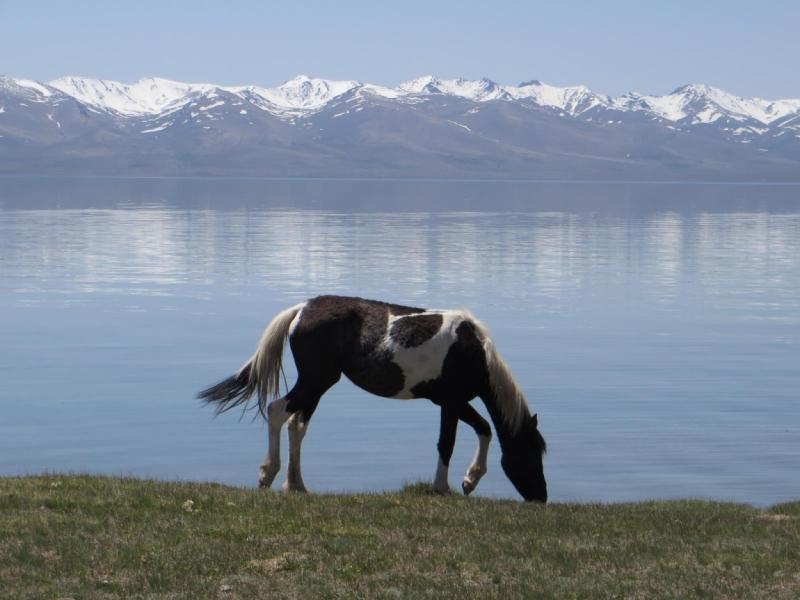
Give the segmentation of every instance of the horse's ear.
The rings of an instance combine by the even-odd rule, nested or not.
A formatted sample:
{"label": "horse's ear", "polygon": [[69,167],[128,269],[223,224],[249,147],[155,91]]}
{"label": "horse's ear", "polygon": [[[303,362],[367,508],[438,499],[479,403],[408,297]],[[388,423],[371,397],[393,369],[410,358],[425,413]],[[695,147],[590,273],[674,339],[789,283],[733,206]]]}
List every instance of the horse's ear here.
{"label": "horse's ear", "polygon": [[534,414],[531,418],[530,422],[533,429],[537,429],[538,427],[538,414]]}

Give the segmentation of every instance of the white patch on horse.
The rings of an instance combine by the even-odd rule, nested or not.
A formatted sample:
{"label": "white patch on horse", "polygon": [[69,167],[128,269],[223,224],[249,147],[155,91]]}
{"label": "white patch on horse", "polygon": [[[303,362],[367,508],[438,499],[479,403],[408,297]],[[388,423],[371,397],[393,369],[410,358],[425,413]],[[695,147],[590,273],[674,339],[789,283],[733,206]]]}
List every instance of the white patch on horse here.
{"label": "white patch on horse", "polygon": [[433,487],[435,492],[443,494],[448,493],[450,490],[448,480],[448,466],[444,464],[441,458],[439,458]]}
{"label": "white patch on horse", "polygon": [[[456,339],[455,330],[465,317],[461,311],[450,311],[428,310],[423,313],[396,316],[389,314],[386,332],[383,344],[393,355],[392,361],[400,367],[404,376],[404,388],[392,397],[399,399],[411,399],[415,397],[411,390],[418,384],[436,379],[441,375],[443,362],[450,348]],[[393,340],[390,334],[395,321],[405,318],[413,318],[426,314],[441,314],[443,319],[442,326],[432,337],[421,344],[413,347],[406,347]]]}

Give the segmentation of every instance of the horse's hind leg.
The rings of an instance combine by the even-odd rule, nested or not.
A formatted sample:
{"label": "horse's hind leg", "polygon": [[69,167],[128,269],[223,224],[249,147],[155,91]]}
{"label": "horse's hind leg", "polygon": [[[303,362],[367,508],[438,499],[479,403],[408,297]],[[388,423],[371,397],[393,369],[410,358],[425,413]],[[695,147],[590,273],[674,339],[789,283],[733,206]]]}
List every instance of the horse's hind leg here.
{"label": "horse's hind leg", "polygon": [[288,395],[270,403],[267,408],[269,440],[268,445],[268,452],[259,470],[259,487],[269,488],[274,480],[280,469],[280,444],[281,430],[284,423],[290,418],[290,414],[286,409],[288,402]]}
{"label": "horse's hind leg", "polygon": [[301,473],[301,448],[311,416],[316,408],[322,393],[318,393],[310,397],[299,396],[298,404],[302,403],[305,408],[294,410],[288,422],[289,452],[289,461],[286,478],[283,486],[283,490],[303,492],[307,491]]}
{"label": "horse's hind leg", "polygon": [[289,450],[289,465],[284,489],[294,491],[305,491],[300,468],[300,450],[308,423],[323,393],[339,379],[330,376],[322,381],[328,382],[325,386],[320,383],[311,387],[301,378],[287,395],[270,403],[267,408],[269,437],[268,452],[259,469],[259,486],[269,488],[280,470],[280,440],[282,427],[288,420]]}
{"label": "horse's hind leg", "polygon": [[287,491],[307,492],[302,477],[300,466],[300,455],[302,442],[306,432],[307,426],[307,421],[304,421],[299,411],[292,415],[288,422],[289,450],[289,464],[286,481],[284,482],[283,489]]}
{"label": "horse's hind leg", "polygon": [[470,425],[475,431],[478,436],[478,447],[472,462],[468,469],[462,482],[462,489],[465,495],[469,495],[476,487],[480,479],[484,476],[487,471],[487,460],[488,450],[492,435],[490,427],[488,423],[469,403],[464,403],[459,414],[459,419]]}
{"label": "horse's hind leg", "polygon": [[323,394],[338,381],[341,372],[336,369],[321,370],[317,368],[312,379],[302,372],[299,376],[298,382],[289,395],[290,399],[287,409],[291,416],[288,422],[289,444],[289,461],[286,480],[283,487],[286,491],[306,491],[301,472],[301,447],[311,418]]}

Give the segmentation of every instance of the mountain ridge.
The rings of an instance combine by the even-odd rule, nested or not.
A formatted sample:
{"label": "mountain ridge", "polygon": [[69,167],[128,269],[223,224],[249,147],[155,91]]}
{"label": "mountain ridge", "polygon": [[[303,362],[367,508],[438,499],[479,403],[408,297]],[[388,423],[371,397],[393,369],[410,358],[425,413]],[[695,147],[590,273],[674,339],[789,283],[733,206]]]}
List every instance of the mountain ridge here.
{"label": "mountain ridge", "polygon": [[[160,93],[162,98],[172,97],[173,101],[198,93],[221,90],[236,94],[246,91],[253,91],[287,108],[318,108],[337,96],[358,89],[394,98],[404,95],[437,93],[462,97],[478,101],[532,99],[543,105],[569,110],[569,101],[562,99],[578,93],[593,98],[606,106],[625,109],[631,99],[645,99],[662,100],[676,96],[713,98],[729,105],[742,104],[742,115],[766,123],[764,112],[753,107],[773,107],[766,114],[770,121],[800,111],[800,99],[786,98],[771,100],[755,97],[738,96],[715,87],[700,83],[690,83],[679,86],[668,94],[659,95],[634,92],[613,96],[595,92],[583,85],[567,86],[553,86],[536,79],[525,81],[516,86],[498,83],[485,77],[478,80],[460,78],[444,79],[429,75],[406,81],[394,87],[381,86],[354,80],[329,80],[300,74],[274,87],[251,85],[228,86],[210,83],[189,83],[157,77],[145,77],[129,84],[111,80],[77,76],[65,76],[46,83],[28,79],[4,78],[17,82],[27,82],[32,89],[52,88],[95,107],[117,109],[113,103],[104,102],[104,96],[97,92],[104,88],[112,99],[124,94],[132,101],[141,103],[140,109],[127,114],[158,114],[169,102],[153,102],[153,92]],[[551,100],[561,95],[562,102],[540,102],[549,95]],[[665,111],[659,115],[668,120],[676,120],[673,115]],[[143,93],[146,87],[150,88],[151,94]],[[573,108],[569,114],[577,114]]]}
{"label": "mountain ridge", "polygon": [[533,79],[513,86],[487,79],[443,79],[429,74],[389,87],[352,80],[330,80],[298,75],[275,87],[189,83],[149,76],[130,84],[70,75],[46,83],[24,78],[0,77],[0,172],[110,173],[289,175],[467,176],[525,177],[558,174],[569,177],[653,177],[686,178],[755,176],[761,178],[800,179],[800,99],[744,98],[704,84],[686,84],[663,96],[631,92],[613,97],[581,85],[558,87]]}

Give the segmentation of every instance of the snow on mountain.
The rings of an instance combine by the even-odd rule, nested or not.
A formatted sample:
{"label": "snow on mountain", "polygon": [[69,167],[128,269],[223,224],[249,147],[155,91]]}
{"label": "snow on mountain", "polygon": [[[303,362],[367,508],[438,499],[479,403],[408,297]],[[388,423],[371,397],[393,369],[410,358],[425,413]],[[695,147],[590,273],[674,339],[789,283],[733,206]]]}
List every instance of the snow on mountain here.
{"label": "snow on mountain", "polygon": [[363,96],[364,93],[390,99],[397,99],[405,95],[399,88],[392,88],[371,84],[361,84],[356,93]]}
{"label": "snow on mountain", "polygon": [[189,101],[192,95],[213,90],[216,86],[208,84],[189,84],[158,78],[146,78],[129,85],[112,81],[70,76],[49,82],[51,86],[89,106],[102,110],[109,110],[127,116],[136,116],[157,114],[184,104]]}
{"label": "snow on mountain", "polygon": [[429,75],[408,81],[398,86],[398,90],[410,94],[442,94],[460,97],[479,102],[508,99],[508,95],[503,87],[488,79],[484,78],[480,80],[450,79],[442,80]]}
{"label": "snow on mountain", "polygon": [[667,120],[675,122],[691,117],[691,123],[712,123],[723,117],[739,121],[751,119],[764,124],[768,124],[787,115],[800,111],[800,100],[782,100],[772,101],[755,98],[742,98],[713,87],[701,84],[690,84],[678,88],[668,95],[654,96],[632,93],[613,100],[617,108],[633,110],[644,110]]}
{"label": "snow on mountain", "polygon": [[320,109],[330,101],[362,85],[354,81],[331,81],[299,75],[275,88],[256,86],[220,86],[212,84],[189,84],[158,78],[148,78],[140,80],[133,84],[124,84],[113,81],[76,77],[66,77],[50,82],[51,86],[94,108],[114,112],[124,116],[149,116],[171,111],[185,105],[200,96],[214,99],[215,92],[222,91],[231,93],[263,109],[276,114],[292,116]]}
{"label": "snow on mountain", "polygon": [[439,80],[432,76],[423,76],[403,83],[398,86],[398,90],[403,93],[423,94],[430,93],[442,93],[441,89],[437,86]]}
{"label": "snow on mountain", "polygon": [[54,91],[52,88],[32,80],[0,76],[0,89],[5,89],[18,94],[34,101],[43,101],[53,95]]}
{"label": "snow on mountain", "polygon": [[510,86],[504,88],[511,97],[518,100],[523,99],[528,99],[539,105],[558,109],[573,116],[580,114],[597,106],[608,106],[612,103],[608,97],[596,94],[584,86],[562,87],[552,86],[533,80],[514,87]]}
{"label": "snow on mountain", "polygon": [[361,85],[355,81],[331,81],[309,77],[304,75],[300,75],[275,88],[258,88],[262,96],[266,98],[275,105],[292,109],[315,109],[325,105],[329,101],[352,90]]}
{"label": "snow on mountain", "polygon": [[800,100],[786,100],[770,101],[757,98],[742,98],[713,87],[699,84],[691,84],[677,89],[672,94],[682,94],[692,101],[706,102],[709,110],[722,112],[728,115],[739,116],[743,118],[751,118],[767,125],[777,119],[800,110]]}
{"label": "snow on mountain", "polygon": [[636,92],[632,92],[612,100],[614,107],[623,111],[640,111],[649,113],[666,120],[675,122],[685,118],[686,114],[683,109],[685,98],[679,95],[652,96],[648,95],[643,95]]}
{"label": "snow on mountain", "polygon": [[334,81],[315,78],[311,78],[305,75],[299,75],[285,82],[276,88],[267,88],[258,86],[226,87],[221,89],[237,95],[263,109],[276,115],[296,116],[321,109],[330,101],[360,87],[360,83],[356,81]]}
{"label": "snow on mountain", "polygon": [[410,94],[439,94],[456,96],[479,102],[485,102],[499,100],[526,100],[542,106],[558,109],[574,116],[597,106],[606,106],[611,104],[609,97],[596,94],[584,86],[564,87],[563,88],[547,85],[535,80],[523,83],[518,86],[500,85],[488,79],[474,80],[457,79],[441,80],[429,75],[402,83],[397,90]]}
{"label": "snow on mountain", "polygon": [[66,77],[44,84],[26,79],[0,78],[0,88],[39,102],[47,101],[51,96],[66,94],[96,111],[112,113],[121,117],[153,117],[165,115],[196,100],[214,100],[217,94],[232,94],[243,102],[287,120],[315,114],[333,102],[353,96],[364,102],[372,96],[399,102],[414,103],[435,97],[452,96],[475,102],[518,102],[548,108],[574,117],[597,108],[625,112],[637,112],[674,123],[709,124],[725,118],[721,123],[740,122],[755,134],[773,122],[780,126],[787,116],[800,114],[800,99],[770,101],[757,98],[742,98],[713,87],[699,84],[685,85],[663,96],[630,93],[614,98],[596,93],[584,86],[557,87],[533,80],[515,86],[498,84],[490,80],[440,79],[433,76],[420,77],[391,88],[351,80],[335,81],[299,75],[274,88],[258,86],[219,86],[212,84],[191,84],[156,78],[143,79],[132,84],[80,77]]}

